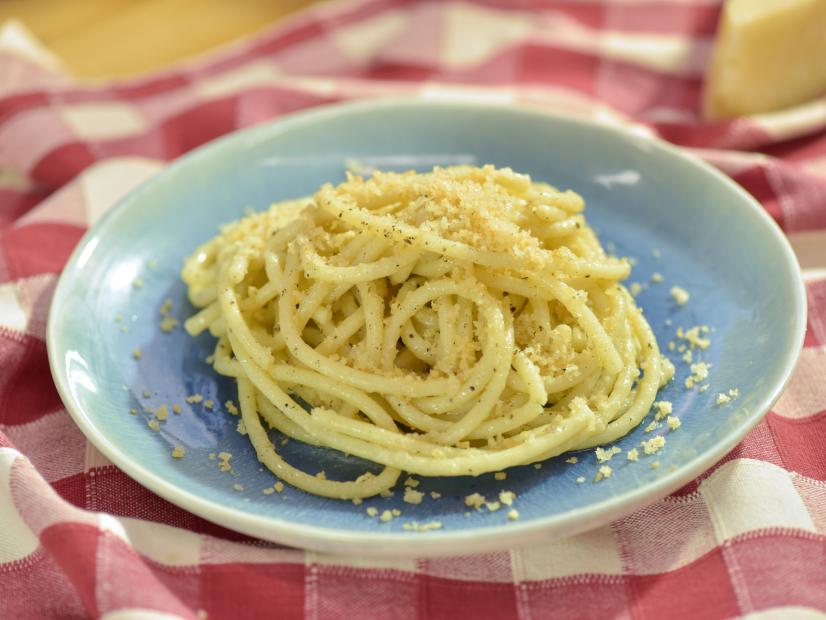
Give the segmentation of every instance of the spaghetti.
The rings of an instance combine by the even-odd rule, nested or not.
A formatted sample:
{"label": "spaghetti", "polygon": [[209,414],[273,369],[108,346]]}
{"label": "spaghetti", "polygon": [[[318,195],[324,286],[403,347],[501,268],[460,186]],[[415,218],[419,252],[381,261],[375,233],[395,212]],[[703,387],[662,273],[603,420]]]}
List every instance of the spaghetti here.
{"label": "spaghetti", "polygon": [[[341,499],[366,498],[393,487],[402,471],[425,476],[476,475],[543,460],[562,453],[615,441],[637,426],[647,414],[659,388],[671,378],[674,367],[661,355],[654,334],[631,296],[619,282],[631,273],[628,262],[607,256],[583,215],[584,201],[575,192],[561,191],[505,168],[461,166],[418,173],[377,173],[369,179],[350,176],[344,184],[324,186],[311,198],[274,204],[268,211],[243,218],[200,247],[186,262],[182,274],[191,302],[201,310],[184,324],[191,336],[208,329],[217,339],[212,365],[218,373],[236,378],[242,419],[260,461],[283,480],[310,493]],[[277,453],[266,427],[306,443],[335,449],[384,465],[380,474],[366,473],[352,481],[325,480],[291,466]]]}

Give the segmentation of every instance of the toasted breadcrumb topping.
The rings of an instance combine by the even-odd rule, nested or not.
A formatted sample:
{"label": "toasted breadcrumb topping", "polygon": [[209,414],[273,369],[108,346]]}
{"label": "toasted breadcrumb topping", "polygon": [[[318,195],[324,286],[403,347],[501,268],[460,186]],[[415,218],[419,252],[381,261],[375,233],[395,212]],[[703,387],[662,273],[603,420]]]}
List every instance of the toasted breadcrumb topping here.
{"label": "toasted breadcrumb topping", "polygon": [[595,482],[598,482],[604,479],[610,478],[613,474],[613,470],[610,466],[606,465],[600,466],[594,479]]}
{"label": "toasted breadcrumb topping", "polygon": [[671,287],[670,293],[672,297],[677,304],[681,306],[686,304],[689,300],[690,296],[688,292],[683,288],[678,286]]}
{"label": "toasted breadcrumb topping", "polygon": [[416,505],[421,503],[424,496],[423,492],[418,491],[411,487],[406,487],[403,499],[405,503]]}
{"label": "toasted breadcrumb topping", "polygon": [[641,444],[644,454],[649,455],[655,454],[664,447],[666,443],[666,439],[662,436],[656,436],[646,441],[642,441]]}
{"label": "toasted breadcrumb topping", "polygon": [[464,498],[464,502],[466,506],[476,508],[478,511],[485,504],[486,500],[484,496],[478,493],[474,493],[469,495]]}

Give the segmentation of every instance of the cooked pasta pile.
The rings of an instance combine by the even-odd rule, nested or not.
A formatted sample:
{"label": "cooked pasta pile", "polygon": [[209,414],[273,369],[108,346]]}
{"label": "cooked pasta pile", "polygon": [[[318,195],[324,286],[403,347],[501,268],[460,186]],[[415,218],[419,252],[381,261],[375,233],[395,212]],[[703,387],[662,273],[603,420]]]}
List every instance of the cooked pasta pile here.
{"label": "cooked pasta pile", "polygon": [[[608,257],[583,217],[584,201],[575,192],[559,190],[508,169],[461,166],[418,173],[377,173],[367,180],[356,176],[337,186],[325,185],[311,198],[280,203],[228,226],[187,259],[182,275],[192,304],[202,309],[185,323],[192,336],[208,329],[218,340],[212,360],[216,372],[236,378],[242,420],[260,461],[283,480],[310,493],[344,500],[372,496],[392,487],[402,472],[427,476],[476,475],[540,461],[558,454],[614,441],[638,425],[650,409],[658,389],[672,377],[674,367],[660,355],[656,339],[629,292],[619,283],[631,273],[627,261]],[[278,454],[266,426],[306,443],[332,448],[384,465],[380,474],[367,473],[352,481],[327,480],[293,467]]]}

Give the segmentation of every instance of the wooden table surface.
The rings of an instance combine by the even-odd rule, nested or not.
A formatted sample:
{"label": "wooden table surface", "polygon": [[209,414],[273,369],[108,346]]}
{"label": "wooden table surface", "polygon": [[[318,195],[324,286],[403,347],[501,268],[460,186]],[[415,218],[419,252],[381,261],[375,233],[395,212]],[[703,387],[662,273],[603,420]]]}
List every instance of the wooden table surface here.
{"label": "wooden table surface", "polygon": [[10,18],[19,19],[43,43],[64,62],[74,75],[87,78],[130,76],[161,67],[257,31],[298,10],[319,1],[311,0],[0,0],[0,21]]}

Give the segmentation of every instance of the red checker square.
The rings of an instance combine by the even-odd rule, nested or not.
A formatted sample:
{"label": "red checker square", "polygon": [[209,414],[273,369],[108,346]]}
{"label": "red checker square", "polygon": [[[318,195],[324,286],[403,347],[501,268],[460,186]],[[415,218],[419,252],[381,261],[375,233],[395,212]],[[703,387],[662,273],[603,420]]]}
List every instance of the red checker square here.
{"label": "red checker square", "polygon": [[52,482],[52,487],[59,496],[68,502],[80,508],[86,508],[86,474],[79,473],[74,475]]}
{"label": "red checker square", "polygon": [[357,618],[371,619],[375,618],[414,619],[422,617],[417,611],[419,600],[419,590],[415,577],[390,570],[367,570],[326,566],[316,568],[315,583],[316,595],[308,597],[316,601],[317,612],[320,619]]}
{"label": "red checker square", "polygon": [[113,514],[155,521],[201,533],[236,541],[247,541],[249,537],[226,529],[198,517],[170,503],[143,487],[114,467],[95,469],[92,473],[84,475],[86,488],[84,502],[89,498],[95,503],[91,506],[85,504],[83,507]]}
{"label": "red checker square", "polygon": [[[65,573],[49,554],[39,550],[24,560],[10,565],[0,564],[0,618],[12,618],[16,620],[41,620],[47,618],[87,618],[88,614],[77,595],[74,586],[67,578]],[[30,595],[39,592],[39,597]]]}
{"label": "red checker square", "polygon": [[[164,585],[164,580],[159,578],[160,574],[175,572],[173,568],[161,566],[154,562],[146,560],[120,538],[110,533],[103,533],[98,540],[98,559],[96,577],[99,587],[97,594],[98,611],[103,614],[124,608],[139,608],[174,614],[185,615],[189,612],[179,599],[177,594]],[[196,574],[192,574],[191,579],[197,583],[198,579]]]}
{"label": "red checker square", "polygon": [[663,617],[664,609],[670,619],[680,619],[691,620],[699,618],[706,620],[729,618],[739,614],[737,598],[731,583],[727,566],[720,548],[714,550],[688,565],[676,570],[660,574],[628,576],[628,588],[633,618],[654,619]]}
{"label": "red checker square", "polygon": [[546,582],[529,582],[520,586],[520,609],[527,609],[527,616],[539,620],[554,618],[564,619],[573,618],[617,618],[627,616],[628,602],[625,583],[621,577],[608,578],[591,575],[584,578],[550,580]]}
{"label": "red checker square", "polygon": [[85,231],[82,227],[71,225],[52,223],[38,223],[17,228],[7,229],[0,237],[0,250],[5,256],[12,278],[17,279],[43,273],[55,273],[60,272]]}
{"label": "red checker square", "polygon": [[785,533],[768,533],[763,535],[736,539],[731,542],[727,559],[733,571],[737,570],[738,578],[749,595],[749,602],[754,611],[783,606],[798,606],[826,610],[826,545],[822,536],[791,532]]}
{"label": "red checker square", "polygon": [[33,422],[44,415],[62,408],[62,403],[51,379],[45,343],[31,336],[13,337],[0,329],[0,366],[3,370],[0,380],[0,423],[9,425]]}
{"label": "red checker square", "polygon": [[826,445],[826,410],[806,418],[796,419],[786,418],[770,412],[767,417],[767,421],[784,462],[786,468],[817,480],[826,480],[826,453],[820,449],[814,447]]}
{"label": "red checker square", "polygon": [[251,564],[230,563],[228,564],[207,564],[201,566],[201,581],[202,605],[210,620],[245,618],[277,618],[286,620],[292,618],[304,618],[304,596],[305,566],[300,564]]}
{"label": "red checker square", "polygon": [[86,144],[75,142],[58,147],[43,157],[34,167],[30,175],[42,184],[56,188],[61,186],[73,179],[86,168],[95,162],[96,158]]}
{"label": "red checker square", "polygon": [[515,586],[511,583],[506,584],[460,581],[421,575],[420,610],[420,617],[428,618],[432,620],[452,620],[456,618],[472,618],[476,620],[506,620],[510,618],[517,618]]}
{"label": "red checker square", "polygon": [[807,324],[807,329],[804,346],[809,347],[826,345],[826,279],[813,282],[807,284],[808,311]]}
{"label": "red checker square", "polygon": [[43,530],[40,537],[43,546],[58,565],[62,573],[70,581],[76,592],[76,596],[90,615],[99,616],[96,587],[98,539],[103,535],[98,528],[89,525],[67,522],[63,522],[49,527]]}

